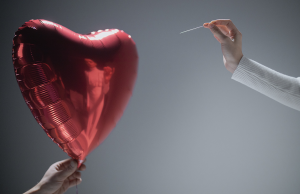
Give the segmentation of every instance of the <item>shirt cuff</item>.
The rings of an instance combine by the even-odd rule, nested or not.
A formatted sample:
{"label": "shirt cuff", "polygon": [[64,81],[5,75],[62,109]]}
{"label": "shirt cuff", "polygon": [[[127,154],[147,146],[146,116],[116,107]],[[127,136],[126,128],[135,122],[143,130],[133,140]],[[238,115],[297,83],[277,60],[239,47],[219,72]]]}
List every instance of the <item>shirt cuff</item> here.
{"label": "shirt cuff", "polygon": [[269,97],[285,105],[300,111],[300,86],[299,82],[296,78],[282,74],[254,61],[243,56],[238,66],[232,75],[232,79],[241,83]]}

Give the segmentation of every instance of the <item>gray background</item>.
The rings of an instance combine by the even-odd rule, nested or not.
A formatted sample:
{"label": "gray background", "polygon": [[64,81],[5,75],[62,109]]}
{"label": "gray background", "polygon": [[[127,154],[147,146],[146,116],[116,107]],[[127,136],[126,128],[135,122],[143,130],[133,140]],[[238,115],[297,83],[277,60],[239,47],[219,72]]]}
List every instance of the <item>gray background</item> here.
{"label": "gray background", "polygon": [[[46,19],[60,24],[78,33],[86,33],[100,29],[113,28],[121,29],[130,34],[136,42],[140,58],[138,76],[132,97],[123,116],[107,139],[88,156],[86,164],[88,168],[82,175],[83,182],[79,187],[79,193],[128,194],[180,194],[184,193],[193,194],[254,194],[300,194],[300,113],[290,108],[286,107],[231,79],[231,74],[224,68],[220,46],[208,29],[199,29],[179,36],[179,32],[198,26],[215,19],[231,18],[243,35],[243,51],[244,55],[282,73],[296,77],[300,75],[299,58],[299,30],[299,1],[253,0],[249,1],[207,0],[153,0],[149,1],[135,0],[109,0],[105,1],[87,0],[57,1],[20,0],[1,3],[0,7],[1,21],[1,69],[0,73],[1,149],[0,188],[2,193],[23,193],[37,183],[51,164],[68,157],[61,149],[50,140],[33,118],[22,97],[14,76],[11,54],[12,40],[15,31],[25,22],[31,19]],[[66,193],[75,193],[75,187]]]}

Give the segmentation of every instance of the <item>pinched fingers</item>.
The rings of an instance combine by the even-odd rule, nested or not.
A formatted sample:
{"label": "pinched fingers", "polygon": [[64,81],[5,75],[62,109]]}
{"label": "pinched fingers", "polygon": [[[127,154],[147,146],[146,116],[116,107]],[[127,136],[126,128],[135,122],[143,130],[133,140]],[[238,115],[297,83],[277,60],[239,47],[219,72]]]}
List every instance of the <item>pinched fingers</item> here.
{"label": "pinched fingers", "polygon": [[238,30],[231,20],[229,19],[220,19],[216,20],[213,20],[209,23],[212,24],[217,25],[218,27],[218,25],[222,26],[226,26],[228,29],[229,30],[234,30],[238,31]]}
{"label": "pinched fingers", "polygon": [[230,19],[217,19],[219,20],[214,20],[209,23],[210,24],[212,24],[222,28],[225,29],[227,28],[228,34],[225,34],[229,37],[233,39],[239,39],[237,40],[241,39],[242,34],[240,32]]}
{"label": "pinched fingers", "polygon": [[210,29],[210,30],[213,34],[216,39],[221,43],[223,43],[229,40],[230,40],[222,31],[222,30],[215,25],[213,24],[204,24],[203,26]]}
{"label": "pinched fingers", "polygon": [[[209,23],[205,23],[202,25],[206,28],[210,28],[210,29],[216,38],[218,37],[222,37],[223,38],[217,41],[221,42],[222,40],[224,41],[229,39],[223,37],[226,36],[230,38],[232,40],[234,39],[236,43],[240,44],[242,39],[242,35],[238,29],[236,27],[231,20],[227,19],[221,19],[217,20],[214,20]],[[220,35],[216,37],[216,34],[216,33],[220,32],[225,36]],[[217,27],[220,30],[216,30]]]}

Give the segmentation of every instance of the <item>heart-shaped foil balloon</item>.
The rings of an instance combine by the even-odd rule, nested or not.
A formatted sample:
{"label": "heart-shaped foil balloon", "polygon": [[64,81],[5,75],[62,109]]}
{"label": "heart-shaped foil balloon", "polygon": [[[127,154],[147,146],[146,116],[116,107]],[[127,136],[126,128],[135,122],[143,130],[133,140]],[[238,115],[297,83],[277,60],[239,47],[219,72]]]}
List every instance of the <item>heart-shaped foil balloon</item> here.
{"label": "heart-shaped foil balloon", "polygon": [[18,29],[13,40],[13,61],[16,78],[26,103],[37,121],[52,140],[71,157],[82,162],[88,154],[102,142],[107,137],[122,115],[132,93],[137,74],[138,58],[136,47],[134,42],[129,35],[118,29],[101,30],[85,35],[76,33],[56,23],[40,19],[28,21]]}

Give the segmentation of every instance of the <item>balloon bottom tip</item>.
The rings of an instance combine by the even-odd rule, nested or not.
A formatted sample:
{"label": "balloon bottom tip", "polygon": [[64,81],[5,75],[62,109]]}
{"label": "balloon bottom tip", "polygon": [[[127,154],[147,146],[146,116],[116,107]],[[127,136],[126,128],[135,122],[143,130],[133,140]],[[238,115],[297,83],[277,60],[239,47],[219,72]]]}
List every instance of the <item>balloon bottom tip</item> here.
{"label": "balloon bottom tip", "polygon": [[85,160],[78,160],[78,164],[77,168],[79,168],[84,161]]}

